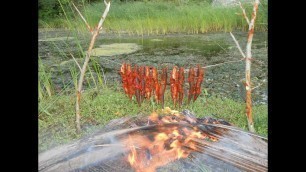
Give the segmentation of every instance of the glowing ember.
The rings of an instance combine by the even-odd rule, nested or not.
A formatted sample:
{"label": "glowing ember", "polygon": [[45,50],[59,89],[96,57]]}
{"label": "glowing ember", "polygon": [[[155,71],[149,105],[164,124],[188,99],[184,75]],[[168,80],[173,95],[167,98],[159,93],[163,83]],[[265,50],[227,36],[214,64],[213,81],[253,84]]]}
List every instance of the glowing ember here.
{"label": "glowing ember", "polygon": [[[218,141],[216,137],[201,131],[197,126],[191,125],[185,117],[185,116],[175,111],[167,110],[171,115],[160,116],[154,111],[148,118],[149,121],[148,124],[161,126],[154,131],[150,131],[150,135],[144,135],[140,133],[130,133],[129,139],[123,140],[124,144],[127,145],[130,150],[127,160],[133,169],[138,172],[146,171],[153,172],[159,167],[163,166],[173,161],[177,160],[181,158],[186,158],[193,152],[202,152],[204,151],[198,147],[196,142],[200,139],[201,140],[208,140],[214,142]],[[178,123],[182,124],[182,127],[168,125],[164,127],[164,124],[168,124],[170,123]]]}

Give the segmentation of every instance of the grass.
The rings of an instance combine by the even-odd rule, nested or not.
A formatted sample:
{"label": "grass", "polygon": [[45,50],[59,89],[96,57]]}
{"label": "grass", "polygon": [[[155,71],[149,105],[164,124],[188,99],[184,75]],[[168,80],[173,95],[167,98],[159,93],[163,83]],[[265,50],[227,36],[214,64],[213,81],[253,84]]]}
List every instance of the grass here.
{"label": "grass", "polygon": [[[94,126],[101,127],[108,123],[110,120],[120,118],[124,116],[144,114],[148,115],[152,112],[161,109],[160,105],[157,105],[153,102],[148,100],[143,103],[141,107],[138,107],[136,100],[130,101],[126,95],[124,95],[123,90],[118,86],[113,88],[105,87],[101,90],[93,89],[87,89],[82,95],[81,112],[82,116],[81,120],[81,124],[90,128]],[[47,149],[50,145],[50,139],[57,144],[65,143],[73,139],[79,138],[82,135],[75,135],[75,94],[63,94],[45,98],[39,102],[39,124],[40,136],[46,133],[52,133],[47,142],[40,138],[40,149]],[[171,109],[180,110],[187,108],[195,112],[198,117],[211,116],[223,119],[243,129],[247,130],[247,123],[244,111],[245,106],[244,103],[239,102],[229,99],[223,99],[215,96],[209,97],[201,95],[196,102],[188,106],[186,105],[181,108],[174,108],[171,101],[170,93],[166,92],[165,97],[166,95],[165,107],[170,107]],[[253,107],[256,133],[267,137],[267,105],[258,105]],[[85,130],[83,134],[90,131]]]}
{"label": "grass", "polygon": [[39,80],[38,84],[39,100],[45,99],[43,98],[47,96],[51,97],[53,94],[53,85],[51,79],[51,72],[47,72],[43,64],[42,63],[40,57],[39,60]]}
{"label": "grass", "polygon": [[[235,13],[241,13],[241,9],[238,7],[231,8],[217,7],[213,7],[209,4],[205,2],[192,2],[180,4],[169,2],[144,2],[139,1],[135,2],[123,3],[116,2],[112,3],[109,13],[103,27],[105,31],[118,33],[122,32],[126,32],[130,34],[145,35],[156,34],[179,33],[186,33],[195,34],[216,31],[221,31],[228,32],[235,29],[244,30],[248,30],[248,26],[242,15],[238,15]],[[92,27],[100,19],[102,8],[104,8],[104,4],[101,2],[86,5],[81,11]],[[263,5],[260,6],[255,26],[256,30],[261,31],[267,30],[267,7],[266,2],[262,2]],[[62,27],[67,28],[70,23],[59,17],[55,19],[49,19],[46,21],[39,21],[39,27]],[[76,13],[72,13],[71,9],[67,16],[73,25],[78,26],[82,26],[84,31],[87,29],[84,23]],[[252,5],[245,5],[247,14],[251,14],[252,9]]]}

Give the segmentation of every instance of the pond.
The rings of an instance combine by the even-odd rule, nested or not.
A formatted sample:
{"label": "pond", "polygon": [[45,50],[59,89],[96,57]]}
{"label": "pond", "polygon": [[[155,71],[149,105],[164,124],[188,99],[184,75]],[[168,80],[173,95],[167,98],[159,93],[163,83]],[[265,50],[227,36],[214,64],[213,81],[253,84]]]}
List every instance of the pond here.
{"label": "pond", "polygon": [[[229,33],[222,32],[191,35],[186,34],[150,35],[139,36],[124,34],[116,34],[102,33],[98,37],[94,48],[105,47],[111,50],[112,45],[118,45],[124,43],[124,45],[136,45],[126,53],[119,48],[110,53],[93,57],[90,63],[91,73],[87,72],[86,78],[97,77],[99,73],[103,73],[106,84],[120,88],[121,79],[119,73],[120,65],[124,62],[140,65],[148,65],[160,68],[166,65],[170,70],[175,65],[189,68],[198,64],[202,66],[208,66],[229,61],[236,61],[241,59],[242,57],[237,48]],[[74,87],[72,80],[72,70],[77,71],[78,68],[72,56],[82,65],[83,63],[84,53],[87,49],[92,35],[83,33],[71,32],[62,30],[40,31],[39,32],[39,57],[44,71],[51,73],[51,78],[55,88],[59,91],[64,87]],[[245,60],[233,63],[229,63],[205,69],[205,79],[202,86],[207,96],[215,95],[224,98],[230,98],[239,101],[244,101],[245,92],[243,82],[245,75]],[[268,63],[267,48],[267,32],[255,32],[253,40],[252,49],[253,57],[251,75],[253,88],[252,97],[254,104],[267,104],[267,85]],[[243,49],[245,49],[247,32],[233,32],[233,33]],[[93,84],[91,80],[87,78],[87,82],[83,84],[85,88]]]}

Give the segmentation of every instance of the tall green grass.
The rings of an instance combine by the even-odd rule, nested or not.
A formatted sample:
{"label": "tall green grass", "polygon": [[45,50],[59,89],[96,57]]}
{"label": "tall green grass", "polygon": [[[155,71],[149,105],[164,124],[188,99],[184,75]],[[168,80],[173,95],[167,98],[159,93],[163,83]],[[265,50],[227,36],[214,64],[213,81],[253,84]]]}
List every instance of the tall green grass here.
{"label": "tall green grass", "polygon": [[[227,8],[223,7],[212,7],[211,4],[204,2],[197,2],[181,3],[179,6],[177,3],[167,2],[140,2],[121,3],[117,2],[112,3],[109,13],[103,27],[105,31],[118,33],[121,32],[126,32],[130,34],[145,35],[154,34],[183,33],[194,34],[218,31],[223,31],[227,32],[235,29],[244,30],[248,30],[248,26],[242,15],[238,15],[237,13],[241,13],[241,9],[238,7]],[[92,27],[99,20],[104,4],[102,3],[95,3],[86,5],[82,10],[82,12]],[[267,30],[267,6],[265,1],[260,5],[255,26],[256,30],[260,30],[262,31]],[[78,26],[82,26],[84,30],[87,30],[83,22],[75,12],[73,18],[73,23],[77,23]],[[252,8],[252,4],[246,4],[245,6],[247,13],[251,17]],[[49,21],[49,25],[54,26],[59,19],[55,19],[55,23],[51,24],[53,20]],[[67,25],[64,21],[60,27]]]}
{"label": "tall green grass", "polygon": [[[101,127],[113,119],[117,119],[126,116],[133,116],[141,114],[148,115],[155,110],[156,111],[160,110],[161,106],[153,103],[149,100],[145,100],[141,107],[138,107],[136,100],[130,101],[121,88],[111,87],[113,88],[106,87],[102,90],[88,89],[82,94],[82,118],[81,122],[83,127],[83,134],[86,133],[86,126],[91,127],[99,126]],[[40,131],[47,131],[53,133],[53,136],[48,139],[56,139],[60,143],[65,143],[72,139],[78,138],[79,136],[75,134],[74,115],[75,117],[75,96],[71,94],[69,95],[56,95],[51,98],[44,101],[40,102],[39,123],[39,127]],[[165,107],[169,107],[176,110],[191,109],[198,117],[211,116],[217,118],[223,119],[243,129],[247,130],[247,123],[245,115],[245,107],[244,103],[239,102],[229,99],[218,98],[214,96],[208,97],[201,94],[196,102],[189,105],[185,105],[181,108],[173,107],[169,90],[166,91],[165,98]],[[255,125],[255,129],[260,135],[267,136],[267,105],[255,105],[253,108]],[[49,143],[41,142],[41,146],[46,148]],[[45,112],[44,109],[48,109]]]}
{"label": "tall green grass", "polygon": [[50,71],[46,71],[46,70],[40,58],[39,59],[38,61],[39,65],[39,76],[38,89],[38,93],[39,97],[38,97],[40,101],[44,99],[46,97],[51,97],[54,93],[54,89],[53,84],[51,79],[52,73]]}

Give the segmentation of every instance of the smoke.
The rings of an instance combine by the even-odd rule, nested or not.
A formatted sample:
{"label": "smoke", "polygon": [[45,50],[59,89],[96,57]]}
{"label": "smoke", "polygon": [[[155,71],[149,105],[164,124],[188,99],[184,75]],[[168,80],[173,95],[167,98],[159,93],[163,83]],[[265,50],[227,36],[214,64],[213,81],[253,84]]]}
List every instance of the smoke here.
{"label": "smoke", "polygon": [[[51,171],[109,171],[113,172],[118,171],[132,171],[131,167],[127,160],[127,156],[131,149],[124,144],[130,133],[138,135],[141,141],[142,136],[150,140],[150,136],[154,133],[166,130],[171,130],[172,127],[182,127],[186,125],[173,124],[153,125],[147,126],[147,118],[143,118],[142,122],[138,121],[141,127],[127,128],[138,119],[129,117],[112,121],[103,129],[93,130],[94,132],[81,139],[65,145],[54,148],[39,154],[39,170],[44,172]],[[238,129],[234,127],[216,124],[205,124],[197,126],[204,132],[219,138],[216,142],[210,142],[204,139],[196,146],[200,146],[203,151],[191,153],[187,158],[181,158],[156,169],[156,171],[164,170],[169,171],[259,171],[267,171],[267,142],[263,141],[261,137]],[[134,136],[134,141],[137,141]]]}
{"label": "smoke", "polygon": [[[101,134],[101,130],[97,132],[89,135],[80,140],[75,141],[68,144],[62,145],[49,150],[39,154],[39,171],[75,171],[82,170],[98,165],[102,162],[108,161],[114,159],[121,159],[127,150],[114,135],[109,133]],[[116,131],[120,133],[120,130]]]}

